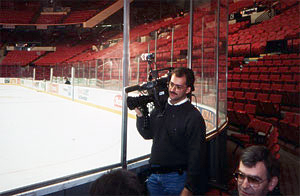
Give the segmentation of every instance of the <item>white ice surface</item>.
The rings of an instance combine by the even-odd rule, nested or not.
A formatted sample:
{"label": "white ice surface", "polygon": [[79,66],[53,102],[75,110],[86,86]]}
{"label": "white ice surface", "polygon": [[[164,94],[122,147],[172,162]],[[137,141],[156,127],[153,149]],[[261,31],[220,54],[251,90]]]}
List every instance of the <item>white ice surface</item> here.
{"label": "white ice surface", "polygon": [[[121,115],[82,104],[34,90],[18,86],[0,85],[0,193],[9,190],[41,182],[116,163],[120,163],[121,157]],[[151,141],[146,141],[140,136],[135,127],[135,119],[128,118],[128,140],[127,159],[131,159],[137,157],[150,153]]]}

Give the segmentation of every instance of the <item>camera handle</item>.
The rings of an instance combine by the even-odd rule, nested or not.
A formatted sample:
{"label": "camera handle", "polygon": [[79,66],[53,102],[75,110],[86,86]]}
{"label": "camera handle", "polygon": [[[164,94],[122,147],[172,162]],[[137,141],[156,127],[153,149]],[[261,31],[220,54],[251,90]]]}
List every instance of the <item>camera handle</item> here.
{"label": "camera handle", "polygon": [[148,105],[143,105],[142,107],[141,105],[141,109],[140,107],[142,114],[143,112],[144,120],[144,129],[148,129],[150,127],[150,123],[149,110],[147,106]]}

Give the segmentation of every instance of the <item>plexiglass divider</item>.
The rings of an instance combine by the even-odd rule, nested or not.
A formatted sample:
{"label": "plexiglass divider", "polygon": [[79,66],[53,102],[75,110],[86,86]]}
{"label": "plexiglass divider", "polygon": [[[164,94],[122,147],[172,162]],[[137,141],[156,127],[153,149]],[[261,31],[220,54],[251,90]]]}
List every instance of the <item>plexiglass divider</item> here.
{"label": "plexiglass divider", "polygon": [[[194,93],[197,98],[197,103],[219,110],[214,114],[219,117],[213,121],[215,128],[219,127],[226,122],[226,88],[227,84],[226,80],[227,70],[227,23],[228,9],[227,0],[213,0],[203,2],[197,1],[193,1],[193,26],[189,29],[190,19],[189,11],[180,16],[164,18],[156,22],[141,25],[131,29],[129,44],[130,52],[130,62],[128,68],[128,79],[129,85],[140,84],[147,81],[147,74],[150,69],[149,65],[141,59],[141,55],[145,53],[151,53],[155,54],[155,63],[151,65],[151,69],[159,69],[167,67],[188,67],[190,63],[196,77],[196,89]],[[123,78],[122,69],[122,48],[123,44],[122,37],[116,42],[99,52],[91,58],[87,60],[72,62],[50,65],[53,69],[53,82],[63,83],[65,77],[71,78],[71,68],[74,67],[75,71],[75,85],[94,87],[113,90],[123,90],[122,82]],[[23,77],[33,77],[33,68],[25,68],[20,71]],[[39,69],[35,71],[44,72],[45,80],[51,80],[47,69]],[[189,49],[189,35],[192,40],[192,47]],[[144,29],[150,29],[145,34]],[[191,58],[187,59],[190,51]],[[191,29],[192,33],[188,34]]]}

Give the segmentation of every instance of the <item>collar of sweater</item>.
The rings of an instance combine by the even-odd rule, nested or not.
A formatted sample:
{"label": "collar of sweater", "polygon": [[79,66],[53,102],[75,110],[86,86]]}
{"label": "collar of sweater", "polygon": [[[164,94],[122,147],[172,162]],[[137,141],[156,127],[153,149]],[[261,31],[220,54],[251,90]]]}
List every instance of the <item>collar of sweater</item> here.
{"label": "collar of sweater", "polygon": [[177,103],[173,104],[172,105],[171,100],[172,99],[168,98],[168,104],[172,106],[176,106],[181,105],[186,102],[190,100],[187,98],[186,98],[183,100]]}

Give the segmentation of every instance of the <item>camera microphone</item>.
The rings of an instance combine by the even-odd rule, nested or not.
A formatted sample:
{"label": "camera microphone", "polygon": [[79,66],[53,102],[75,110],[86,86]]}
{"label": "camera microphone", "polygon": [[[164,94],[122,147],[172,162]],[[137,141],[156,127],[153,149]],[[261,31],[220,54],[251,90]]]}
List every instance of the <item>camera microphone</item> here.
{"label": "camera microphone", "polygon": [[150,81],[146,83],[144,83],[141,85],[137,85],[129,86],[125,88],[125,92],[127,93],[131,92],[136,91],[148,90],[154,88],[157,83],[156,81]]}
{"label": "camera microphone", "polygon": [[128,93],[133,91],[140,90],[140,85],[133,85],[135,86],[131,86],[125,87],[125,92]]}
{"label": "camera microphone", "polygon": [[142,88],[139,90],[148,90],[154,88],[157,82],[155,81],[150,81],[146,83],[143,83],[140,87]]}

